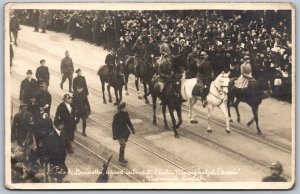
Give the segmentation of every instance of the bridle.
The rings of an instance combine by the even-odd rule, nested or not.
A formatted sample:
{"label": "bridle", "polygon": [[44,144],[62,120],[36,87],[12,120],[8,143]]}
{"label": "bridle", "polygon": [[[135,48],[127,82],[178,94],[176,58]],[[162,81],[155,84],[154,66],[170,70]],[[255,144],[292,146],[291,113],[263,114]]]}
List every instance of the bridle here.
{"label": "bridle", "polygon": [[[222,95],[222,94],[226,94],[224,93],[226,92],[223,92],[222,88],[227,88],[226,87],[228,88],[228,84],[227,86],[222,85],[220,86],[221,88],[220,90],[215,84],[215,81],[212,82],[214,83],[212,83],[218,92],[218,93]],[[215,97],[216,98],[220,100],[220,102],[217,106],[221,105],[225,100],[225,95],[224,96],[224,98],[220,98],[220,97],[214,94],[210,91],[209,93]]]}

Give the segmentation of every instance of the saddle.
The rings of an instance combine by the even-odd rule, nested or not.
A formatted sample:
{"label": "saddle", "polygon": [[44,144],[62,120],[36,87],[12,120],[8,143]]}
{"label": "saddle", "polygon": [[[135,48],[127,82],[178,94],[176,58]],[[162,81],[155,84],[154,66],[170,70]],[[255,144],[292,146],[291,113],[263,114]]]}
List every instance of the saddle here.
{"label": "saddle", "polygon": [[203,96],[204,93],[208,93],[209,89],[209,86],[208,81],[204,81],[204,80],[197,79],[197,83],[194,87],[192,91],[192,95],[195,96],[201,96],[199,97]]}

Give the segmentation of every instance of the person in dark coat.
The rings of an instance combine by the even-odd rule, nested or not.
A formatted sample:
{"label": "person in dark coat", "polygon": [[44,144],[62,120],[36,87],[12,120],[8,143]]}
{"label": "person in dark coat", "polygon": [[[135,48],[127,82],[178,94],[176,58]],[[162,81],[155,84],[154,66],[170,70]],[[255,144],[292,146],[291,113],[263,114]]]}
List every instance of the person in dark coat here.
{"label": "person in dark coat", "polygon": [[20,103],[25,103],[25,104],[29,102],[29,97],[37,92],[37,83],[35,79],[33,77],[32,79],[32,74],[33,74],[31,70],[28,70],[27,73],[27,78],[22,81],[21,83],[19,99],[22,102]]}
{"label": "person in dark coat", "polygon": [[129,137],[131,133],[134,134],[135,132],[135,130],[130,120],[129,114],[128,113],[125,108],[126,108],[126,104],[125,102],[121,102],[117,107],[118,108],[118,112],[114,115],[112,124],[113,140],[118,140],[118,141],[120,145],[119,157],[119,161],[123,164],[126,164],[127,162],[124,157],[125,153],[126,142],[127,142]]}
{"label": "person in dark coat", "polygon": [[185,76],[186,74],[186,79],[196,78],[197,76],[197,64],[198,52],[197,54],[198,50],[196,46],[193,49],[192,53],[189,54],[187,58],[187,67],[188,71],[187,69]]}
{"label": "person in dark coat", "polygon": [[48,160],[50,165],[50,170],[49,174],[52,179],[56,182],[57,182],[61,183],[68,172],[68,169],[65,163],[67,154],[67,150],[69,146],[68,142],[67,137],[64,130],[65,126],[64,125],[65,121],[58,119],[54,121],[54,128],[52,132],[51,132],[46,140],[45,145],[45,156]]}
{"label": "person in dark coat", "polygon": [[21,110],[18,113],[17,112],[13,118],[11,130],[11,141],[13,142],[17,140],[18,139],[19,131],[21,131],[24,123],[25,123],[24,117],[23,117],[25,112],[27,112],[27,104],[21,104],[19,108]]}
{"label": "person in dark coat", "polygon": [[[71,103],[72,102],[72,98],[69,94],[65,94],[63,97],[63,101],[58,107],[55,115],[54,122],[57,120],[62,120],[64,125],[63,130],[65,133],[68,140],[69,141],[73,141],[74,139],[74,135],[76,127],[75,118],[75,114],[73,106]],[[73,149],[70,149],[69,152],[73,152]]]}
{"label": "person in dark coat", "polygon": [[28,103],[27,104],[27,110],[32,114],[34,122],[35,122],[41,117],[40,110],[38,103],[37,103],[35,95],[32,95],[28,98],[30,99]]}
{"label": "person in dark coat", "polygon": [[263,178],[262,181],[263,182],[286,182],[288,181],[284,178],[280,176],[282,174],[283,170],[282,164],[280,162],[276,161],[277,162],[274,162],[270,165],[271,175]]}
{"label": "person in dark coat", "polygon": [[76,120],[75,119],[76,124],[78,124],[80,119],[82,119],[82,134],[83,136],[87,136],[86,133],[86,120],[88,116],[88,110],[86,105],[87,103],[87,96],[84,92],[84,89],[82,88],[77,88],[77,89],[74,94],[73,98],[72,103],[74,107],[74,109]]}
{"label": "person in dark coat", "polygon": [[62,59],[61,64],[62,81],[60,85],[61,89],[63,89],[63,85],[67,78],[69,81],[69,92],[72,93],[73,93],[72,88],[72,82],[73,78],[74,68],[72,60],[69,56],[69,52],[67,50],[65,53],[65,58]]}
{"label": "person in dark coat", "polygon": [[36,99],[37,103],[38,104],[41,111],[47,113],[49,116],[50,114],[51,105],[52,101],[52,97],[51,95],[47,90],[47,84],[44,82],[42,82],[40,86],[40,90],[39,91],[36,95]]}
{"label": "person in dark coat", "polygon": [[112,75],[113,71],[116,67],[116,63],[115,65],[116,60],[116,56],[115,49],[113,48],[110,53],[106,56],[105,60],[105,64],[108,66],[109,72],[108,83],[110,86],[110,82],[111,80],[110,79]]}
{"label": "person in dark coat", "polygon": [[210,84],[214,76],[214,72],[211,64],[209,60],[208,62],[208,55],[206,52],[202,51],[200,55],[200,60],[197,61],[197,66],[198,70],[197,77],[197,85],[204,89],[201,94],[202,94],[201,97],[203,105],[203,107],[205,107],[207,103],[206,97],[208,94],[210,86]]}
{"label": "person in dark coat", "polygon": [[39,61],[41,66],[36,69],[36,73],[35,75],[37,79],[38,85],[39,85],[43,82],[45,82],[49,87],[49,83],[50,77],[49,70],[47,66],[45,66],[45,60],[43,59]]}
{"label": "person in dark coat", "polygon": [[39,30],[39,17],[40,13],[39,10],[34,10],[33,16],[33,20],[34,32],[38,32]]}
{"label": "person in dark coat", "polygon": [[14,53],[12,45],[10,43],[10,54],[9,52],[10,56],[10,67],[12,67],[13,57],[14,59]]}
{"label": "person in dark coat", "polygon": [[18,31],[20,30],[20,23],[18,18],[16,17],[18,16],[13,16],[10,21],[10,33],[12,33],[14,37],[14,45],[17,46]]}
{"label": "person in dark coat", "polygon": [[135,56],[134,57],[135,74],[136,78],[139,76],[140,72],[140,67],[143,62],[144,62],[147,51],[146,45],[142,42],[142,38],[140,37],[138,37],[135,44],[134,45],[132,49],[133,52]]}
{"label": "person in dark coat", "polygon": [[74,78],[73,83],[73,91],[77,91],[77,89],[81,89],[82,87],[83,91],[82,91],[86,96],[86,102],[87,114],[89,115],[91,114],[91,110],[88,98],[87,96],[89,95],[88,86],[87,88],[86,80],[84,76],[82,76],[82,72],[81,69],[77,69],[76,71],[77,75],[78,76]]}

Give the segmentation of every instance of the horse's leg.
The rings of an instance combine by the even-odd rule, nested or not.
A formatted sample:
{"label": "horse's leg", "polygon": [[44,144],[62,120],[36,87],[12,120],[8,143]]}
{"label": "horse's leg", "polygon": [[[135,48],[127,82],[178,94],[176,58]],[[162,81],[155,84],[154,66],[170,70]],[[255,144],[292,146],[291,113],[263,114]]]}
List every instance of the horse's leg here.
{"label": "horse's leg", "polygon": [[239,111],[238,106],[240,102],[239,98],[238,100],[237,98],[236,100],[233,104],[234,107],[236,111],[237,117],[237,122],[240,122],[240,115]]}
{"label": "horse's leg", "polygon": [[120,101],[117,87],[114,87],[115,96],[116,98],[116,103],[115,101],[114,105],[118,105]]}
{"label": "horse's leg", "polygon": [[122,85],[120,89],[119,90],[119,94],[120,100],[121,102],[123,97],[122,94],[123,86]]}
{"label": "horse's leg", "polygon": [[106,103],[105,92],[105,82],[100,79],[101,81],[102,90],[103,98],[103,103],[106,104],[107,102]]}
{"label": "horse's leg", "polygon": [[107,88],[109,96],[109,103],[112,103],[112,99],[110,91],[110,86],[108,84]]}
{"label": "horse's leg", "polygon": [[139,77],[135,77],[135,83],[138,97],[138,99],[142,99],[141,94],[140,96],[139,85]]}
{"label": "horse's leg", "polygon": [[258,106],[254,106],[253,105],[252,110],[256,124],[257,132],[258,135],[262,135],[262,133],[259,127],[258,120]]}
{"label": "horse's leg", "polygon": [[231,114],[230,110],[232,99],[231,95],[229,93],[228,95],[227,106],[227,110],[228,114],[227,112],[229,119],[229,121],[232,122],[234,121],[231,119]]}
{"label": "horse's leg", "polygon": [[149,104],[149,99],[148,101],[147,95],[148,91],[146,81],[143,81],[144,91],[144,95],[145,103],[148,104]]}
{"label": "horse's leg", "polygon": [[250,125],[254,122],[255,118],[253,117],[247,124],[248,127],[250,127]]}
{"label": "horse's leg", "polygon": [[164,127],[165,129],[169,129],[169,128],[166,117],[166,104],[167,103],[163,102],[162,109],[163,115]]}
{"label": "horse's leg", "polygon": [[226,127],[226,131],[229,135],[230,132],[229,121],[228,113],[226,109],[227,108],[225,102],[223,102],[219,107],[223,113],[225,117]]}
{"label": "horse's leg", "polygon": [[177,125],[176,128],[176,133],[178,128],[179,128],[183,121],[182,117],[182,113],[181,106],[178,106],[176,109],[177,115],[179,120]]}
{"label": "horse's leg", "polygon": [[208,104],[208,126],[207,131],[208,133],[212,133],[212,131],[210,125],[211,120],[212,106],[211,104]]}
{"label": "horse's leg", "polygon": [[156,119],[156,103],[157,97],[153,95],[152,97],[153,111],[153,125],[156,125],[157,124]]}
{"label": "horse's leg", "polygon": [[171,117],[173,128],[175,138],[179,138],[179,136],[177,130],[176,120],[174,114],[174,108],[170,106],[168,106],[169,112],[169,113]]}
{"label": "horse's leg", "polygon": [[199,123],[198,122],[194,117],[193,112],[193,108],[194,106],[197,101],[197,97],[192,97],[190,103],[190,117],[191,115],[190,122],[193,124]]}
{"label": "horse's leg", "polygon": [[126,93],[124,94],[129,95],[128,88],[127,84],[128,86],[129,73],[126,73],[125,76],[125,89]]}

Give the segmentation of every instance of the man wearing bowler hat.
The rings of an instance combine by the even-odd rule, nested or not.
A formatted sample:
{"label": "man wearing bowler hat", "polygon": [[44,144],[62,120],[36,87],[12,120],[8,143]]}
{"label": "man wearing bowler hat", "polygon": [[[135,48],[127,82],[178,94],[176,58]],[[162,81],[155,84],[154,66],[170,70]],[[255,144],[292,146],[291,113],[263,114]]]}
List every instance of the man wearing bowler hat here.
{"label": "man wearing bowler hat", "polygon": [[[55,114],[54,123],[56,120],[60,120],[62,121],[64,125],[63,130],[65,133],[68,141],[73,141],[74,139],[74,135],[76,126],[75,119],[75,114],[73,105],[71,104],[72,100],[72,98],[69,94],[65,94],[63,97],[63,101],[58,107]],[[71,146],[69,152],[73,153],[73,148],[72,150]]]}
{"label": "man wearing bowler hat", "polygon": [[126,110],[126,104],[125,102],[121,102],[117,107],[118,108],[118,112],[114,115],[112,124],[113,134],[113,140],[118,140],[118,141],[120,145],[119,158],[119,162],[124,165],[127,163],[124,156],[125,155],[125,151],[126,143],[131,133],[134,134],[135,132],[135,130],[130,120],[130,118],[128,113]]}
{"label": "man wearing bowler hat", "polygon": [[40,65],[36,70],[36,75],[35,73],[38,82],[39,84],[43,82],[45,82],[47,85],[48,87],[49,85],[50,76],[49,71],[47,66],[45,66],[45,62],[47,62],[43,59],[41,60],[40,61]]}
{"label": "man wearing bowler hat", "polygon": [[22,102],[20,103],[25,103],[25,104],[29,102],[29,97],[33,95],[37,92],[37,82],[33,77],[32,79],[32,74],[33,74],[31,70],[28,70],[26,74],[27,74],[27,76],[21,83],[19,99]]}
{"label": "man wearing bowler hat", "polygon": [[82,94],[86,95],[86,101],[85,99],[86,104],[85,104],[86,106],[88,115],[92,114],[91,113],[91,110],[89,102],[87,97],[89,94],[88,88],[86,82],[86,80],[84,76],[82,76],[82,72],[80,68],[76,70],[75,73],[77,73],[77,77],[74,78],[73,83],[73,90],[75,93],[78,89],[81,90],[82,88]]}
{"label": "man wearing bowler hat", "polygon": [[63,89],[63,85],[67,78],[69,81],[69,92],[72,93],[73,93],[72,88],[72,82],[73,78],[74,68],[72,60],[69,56],[69,52],[67,50],[65,53],[65,58],[62,59],[61,64],[61,68],[62,80],[60,85],[61,89]]}

